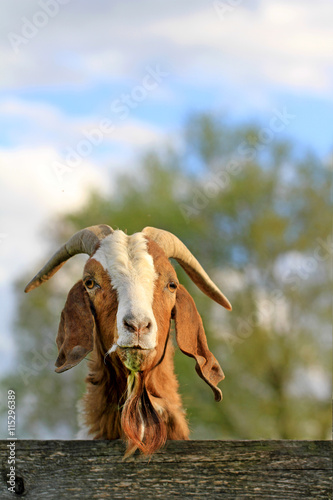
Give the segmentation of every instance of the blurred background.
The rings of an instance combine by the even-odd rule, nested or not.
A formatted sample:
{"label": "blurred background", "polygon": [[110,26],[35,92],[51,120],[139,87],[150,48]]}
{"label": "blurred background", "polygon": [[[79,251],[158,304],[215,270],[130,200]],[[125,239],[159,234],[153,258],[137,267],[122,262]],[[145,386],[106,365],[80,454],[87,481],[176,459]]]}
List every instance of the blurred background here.
{"label": "blurred background", "polygon": [[216,404],[208,387],[195,373],[193,360],[176,351],[176,369],[193,439],[331,439],[331,364],[330,287],[333,243],[331,207],[333,80],[332,1],[324,0],[183,1],[155,2],[151,0],[114,2],[80,0],[4,1],[1,18],[0,59],[0,194],[3,207],[0,218],[0,284],[2,319],[0,329],[0,438],[7,438],[6,404],[8,388],[17,391],[17,437],[35,439],[73,439],[77,430],[76,403],[83,393],[86,362],[61,375],[53,373],[57,352],[55,340],[61,311],[71,285],[80,278],[86,256],[75,256],[49,283],[25,296],[24,286],[57,248],[78,229],[101,222],[133,233],[148,225],[172,231],[188,246],[233,305],[233,312],[225,311],[201,293],[176,264],[177,273],[194,298],[205,325],[209,345],[227,376],[220,385],[224,395],[223,403]]}

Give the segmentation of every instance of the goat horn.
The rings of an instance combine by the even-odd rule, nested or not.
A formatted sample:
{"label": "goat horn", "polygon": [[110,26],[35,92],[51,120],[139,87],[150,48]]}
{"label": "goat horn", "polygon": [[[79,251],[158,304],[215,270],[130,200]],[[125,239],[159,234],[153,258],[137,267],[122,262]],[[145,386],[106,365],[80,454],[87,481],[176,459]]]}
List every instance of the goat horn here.
{"label": "goat horn", "polygon": [[198,261],[184,244],[173,234],[167,231],[151,227],[147,227],[143,229],[142,233],[156,242],[165,252],[168,258],[175,258],[192,280],[205,294],[224,307],[229,310],[233,308],[228,300],[209,277]]}
{"label": "goat horn", "polygon": [[113,230],[110,226],[102,224],[88,227],[75,233],[65,244],[61,246],[46,264],[28,284],[25,289],[26,293],[41,285],[53,276],[69,258],[77,254],[84,253],[92,255],[98,243],[108,235],[113,233]]}

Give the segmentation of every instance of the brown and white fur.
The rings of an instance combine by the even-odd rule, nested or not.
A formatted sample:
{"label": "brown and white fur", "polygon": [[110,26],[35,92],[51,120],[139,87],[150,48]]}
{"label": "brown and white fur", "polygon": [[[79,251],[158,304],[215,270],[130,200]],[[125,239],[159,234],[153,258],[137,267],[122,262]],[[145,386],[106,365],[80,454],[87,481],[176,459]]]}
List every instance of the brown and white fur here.
{"label": "brown and white fur", "polygon": [[57,339],[59,354],[56,363],[56,371],[60,373],[76,365],[89,353],[89,371],[86,381],[86,392],[80,403],[80,438],[105,439],[126,439],[128,456],[138,448],[145,454],[151,454],[161,447],[167,439],[180,440],[189,438],[189,431],[178,390],[178,384],[174,371],[173,346],[169,336],[171,319],[175,321],[176,339],[181,351],[195,359],[197,372],[213,389],[216,400],[220,400],[222,395],[216,384],[224,378],[222,370],[208,347],[201,319],[191,296],[179,282],[175,271],[164,251],[157,243],[142,232],[129,236],[118,230],[102,239],[86,263],[82,279],[70,290],[61,318]]}

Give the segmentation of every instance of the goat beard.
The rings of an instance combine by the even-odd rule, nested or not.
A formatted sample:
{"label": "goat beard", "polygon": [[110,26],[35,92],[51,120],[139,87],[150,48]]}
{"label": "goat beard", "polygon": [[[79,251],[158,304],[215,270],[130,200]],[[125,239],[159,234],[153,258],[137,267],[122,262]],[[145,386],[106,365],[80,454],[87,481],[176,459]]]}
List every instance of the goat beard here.
{"label": "goat beard", "polygon": [[127,448],[124,458],[131,456],[138,448],[146,455],[151,455],[165,444],[167,437],[167,433],[166,424],[154,407],[145,383],[146,379],[146,375],[141,372],[132,373],[128,376],[127,398],[122,411],[121,420],[122,428],[126,438],[127,444]]}

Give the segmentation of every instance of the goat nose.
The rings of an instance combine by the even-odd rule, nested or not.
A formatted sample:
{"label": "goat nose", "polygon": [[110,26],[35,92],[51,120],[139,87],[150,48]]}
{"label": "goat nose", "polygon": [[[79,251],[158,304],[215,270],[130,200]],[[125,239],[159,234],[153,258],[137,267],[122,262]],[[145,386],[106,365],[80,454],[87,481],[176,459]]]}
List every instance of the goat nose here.
{"label": "goat nose", "polygon": [[137,319],[136,317],[128,315],[123,318],[123,324],[126,329],[132,332],[139,333],[149,333],[151,329],[152,323],[149,317],[145,317],[140,319]]}

